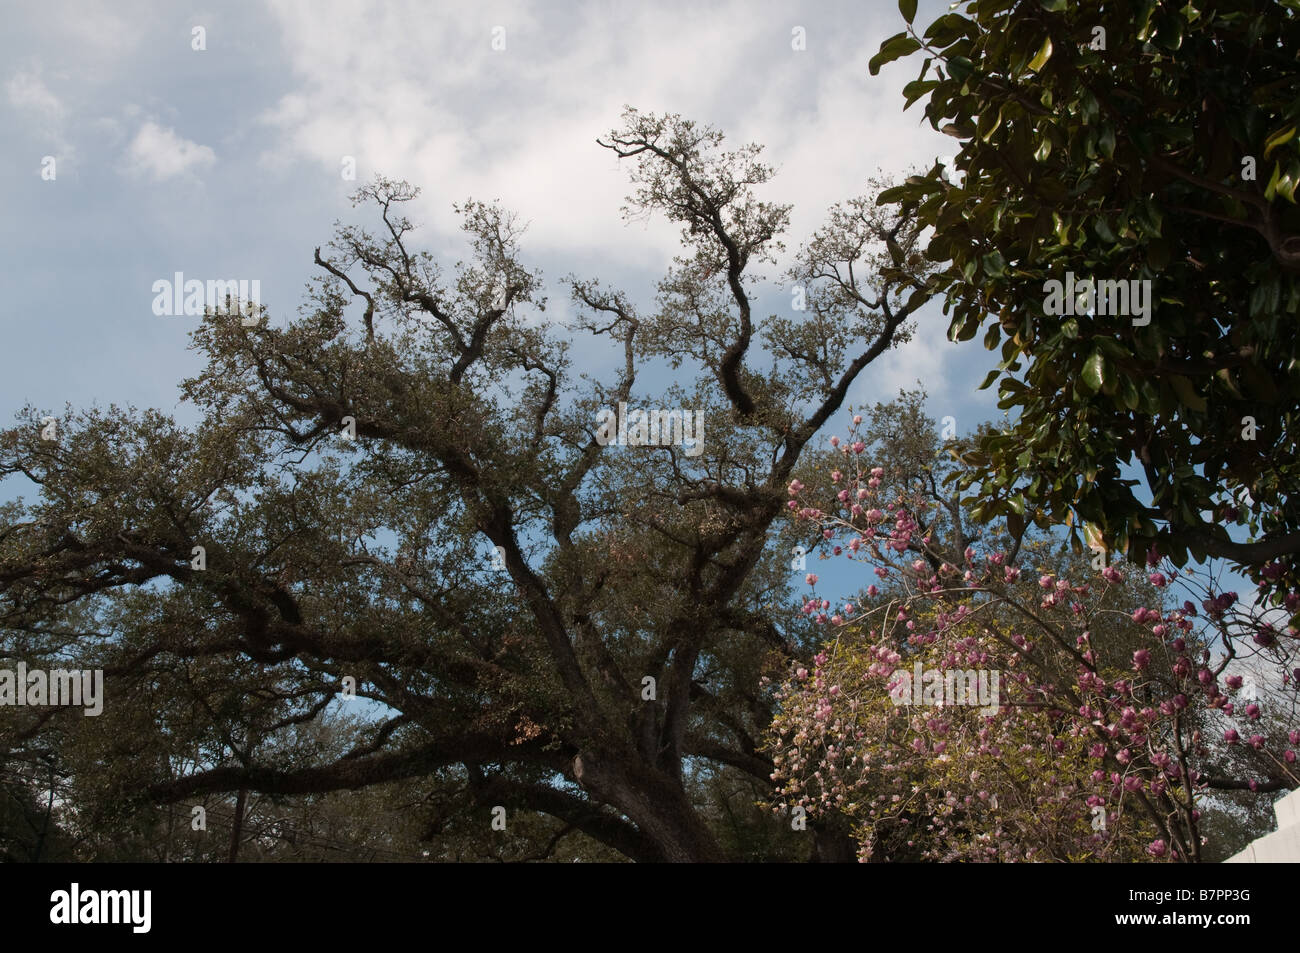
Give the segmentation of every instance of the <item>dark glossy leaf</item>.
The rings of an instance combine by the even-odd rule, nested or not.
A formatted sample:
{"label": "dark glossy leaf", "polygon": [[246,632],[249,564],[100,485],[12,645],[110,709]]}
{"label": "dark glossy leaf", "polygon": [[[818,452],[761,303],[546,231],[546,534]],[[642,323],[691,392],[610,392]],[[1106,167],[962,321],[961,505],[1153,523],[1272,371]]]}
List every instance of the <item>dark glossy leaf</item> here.
{"label": "dark glossy leaf", "polygon": [[1102,389],[1107,381],[1108,366],[1104,355],[1099,349],[1095,349],[1085,361],[1082,371],[1081,380],[1088,390],[1094,393]]}

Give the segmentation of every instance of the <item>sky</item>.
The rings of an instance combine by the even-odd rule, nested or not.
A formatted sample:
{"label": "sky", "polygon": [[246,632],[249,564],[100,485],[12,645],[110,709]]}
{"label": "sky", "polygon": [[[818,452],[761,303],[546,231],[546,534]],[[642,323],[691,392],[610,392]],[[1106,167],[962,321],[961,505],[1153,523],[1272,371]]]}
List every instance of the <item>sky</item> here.
{"label": "sky", "polygon": [[[421,227],[414,240],[448,263],[465,256],[452,204],[470,197],[499,201],[529,225],[522,241],[523,260],[544,273],[552,319],[567,317],[560,277],[572,273],[622,287],[645,308],[678,245],[678,230],[659,217],[627,225],[619,213],[629,192],[628,169],[594,141],[617,125],[623,108],[676,113],[724,131],[728,148],[758,141],[779,172],[760,197],[795,205],[786,241],[789,255],[820,225],[829,205],[863,193],[876,170],[894,174],[954,152],[952,140],[929,129],[918,106],[904,114],[900,90],[920,66],[904,60],[871,77],[866,64],[882,40],[904,26],[893,2],[642,4],[628,2],[483,4],[238,2],[209,5],[92,1],[11,3],[0,43],[0,106],[7,128],[0,150],[0,240],[10,282],[0,306],[3,340],[0,410],[9,418],[27,402],[49,412],[96,403],[155,407],[192,421],[193,410],[178,403],[177,382],[200,367],[187,342],[195,317],[154,315],[152,283],[164,278],[257,279],[274,323],[290,319],[303,301],[315,247],[330,241],[335,220],[373,224],[347,197],[377,173],[419,184],[424,192],[408,214]],[[849,397],[857,405],[888,399],[923,379],[935,419],[953,414],[962,432],[997,414],[993,390],[974,392],[990,363],[979,346],[950,344],[939,307],[931,305],[913,341],[868,369]],[[789,294],[762,297],[768,312],[789,306]],[[947,8],[926,2],[917,19],[926,23]],[[609,354],[577,348],[575,356],[604,364]],[[348,161],[355,162],[355,181],[342,176]]]}

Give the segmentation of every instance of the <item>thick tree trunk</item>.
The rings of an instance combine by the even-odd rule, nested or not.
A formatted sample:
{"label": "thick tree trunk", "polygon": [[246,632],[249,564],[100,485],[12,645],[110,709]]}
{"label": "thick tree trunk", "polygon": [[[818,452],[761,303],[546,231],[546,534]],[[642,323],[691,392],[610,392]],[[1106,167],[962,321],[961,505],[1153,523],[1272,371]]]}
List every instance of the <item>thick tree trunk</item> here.
{"label": "thick tree trunk", "polygon": [[589,754],[574,759],[574,778],[596,797],[620,809],[659,848],[664,862],[725,862],[727,858],[711,832],[695,811],[682,788],[669,777],[632,759]]}

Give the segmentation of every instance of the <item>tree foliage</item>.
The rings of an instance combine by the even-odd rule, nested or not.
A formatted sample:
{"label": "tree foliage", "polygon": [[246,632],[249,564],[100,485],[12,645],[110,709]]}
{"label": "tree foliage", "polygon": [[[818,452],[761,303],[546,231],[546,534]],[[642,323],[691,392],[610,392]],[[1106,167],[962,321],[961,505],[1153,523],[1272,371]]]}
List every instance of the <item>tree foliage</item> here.
{"label": "tree foliage", "polygon": [[[1300,96],[1294,51],[1300,47],[1300,3],[1218,0],[1192,4],[1144,0],[1130,4],[1052,0],[966,2],[924,27],[912,24],[916,4],[901,3],[908,28],[881,44],[870,70],[904,57],[924,56],[919,78],[905,86],[906,107],[922,102],[928,123],[957,139],[956,175],[939,165],[881,194],[879,201],[912,212],[931,230],[926,255],[942,267],[932,287],[945,295],[953,340],[982,339],[1002,359],[983,386],[997,381],[1001,407],[1018,413],[1010,426],[983,437],[960,483],[979,492],[978,517],[1008,516],[1044,527],[1070,518],[1093,526],[1110,549],[1141,554],[1155,544],[1181,567],[1193,558],[1224,557],[1263,576],[1275,601],[1295,585],[1300,538],[1295,441],[1300,370],[1294,324],[1300,312],[1300,217],[1295,191],[1300,181]],[[1149,314],[1119,313],[1119,288],[1106,306],[1085,291],[1085,280],[1149,288]],[[1083,298],[1058,308],[1048,284],[1073,274]]]}

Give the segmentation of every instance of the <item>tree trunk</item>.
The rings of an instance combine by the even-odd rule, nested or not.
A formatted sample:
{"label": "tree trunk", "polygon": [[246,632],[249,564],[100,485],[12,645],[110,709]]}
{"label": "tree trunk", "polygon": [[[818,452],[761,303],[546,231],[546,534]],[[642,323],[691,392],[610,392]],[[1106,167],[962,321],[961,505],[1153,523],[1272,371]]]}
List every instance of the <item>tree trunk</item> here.
{"label": "tree trunk", "polygon": [[230,846],[227,863],[236,863],[242,835],[242,829],[248,789],[241,787],[238,792],[235,806]]}
{"label": "tree trunk", "polygon": [[622,811],[659,848],[664,862],[725,862],[727,858],[711,832],[695,811],[681,786],[665,775],[634,760],[615,756],[590,754],[574,758],[574,778],[588,791]]}

